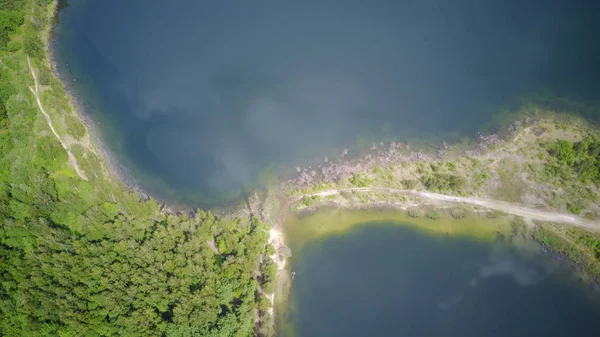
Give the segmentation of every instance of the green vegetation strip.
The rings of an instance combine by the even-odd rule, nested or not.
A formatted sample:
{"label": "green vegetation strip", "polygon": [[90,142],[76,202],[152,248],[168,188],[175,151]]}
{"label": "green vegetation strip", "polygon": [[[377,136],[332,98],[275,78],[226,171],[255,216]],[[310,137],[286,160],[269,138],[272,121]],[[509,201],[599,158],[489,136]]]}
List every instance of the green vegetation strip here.
{"label": "green vegetation strip", "polygon": [[511,234],[511,227],[507,217],[491,218],[472,215],[468,218],[456,219],[450,216],[441,215],[433,209],[424,211],[422,215],[402,212],[389,210],[351,210],[330,208],[319,210],[313,214],[293,216],[287,220],[285,225],[286,237],[293,250],[300,248],[306,243],[311,240],[325,237],[329,235],[340,235],[358,225],[364,225],[372,223],[392,223],[410,227],[436,235],[444,235],[448,234],[469,237],[476,240],[487,241],[493,241],[500,234],[507,236]]}

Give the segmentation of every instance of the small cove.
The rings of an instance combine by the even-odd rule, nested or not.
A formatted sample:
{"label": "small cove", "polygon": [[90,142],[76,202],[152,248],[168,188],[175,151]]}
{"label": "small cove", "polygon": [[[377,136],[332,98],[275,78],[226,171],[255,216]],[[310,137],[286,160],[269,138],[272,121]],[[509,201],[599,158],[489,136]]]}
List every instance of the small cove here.
{"label": "small cove", "polygon": [[502,109],[513,97],[535,93],[569,95],[595,100],[600,87],[595,59],[598,48],[593,32],[598,30],[584,4],[533,2],[524,5],[519,1],[497,1],[484,6],[467,1],[422,3],[408,3],[391,1],[363,2],[307,1],[293,5],[267,1],[262,6],[240,1],[225,4],[209,4],[190,1],[102,1],[70,0],[60,12],[54,40],[54,51],[57,68],[96,126],[103,143],[141,188],[169,205],[209,206],[239,199],[258,186],[264,185],[281,171],[329,157],[333,159],[346,147],[370,146],[372,141],[440,137],[449,142],[472,136],[483,126],[498,117]]}
{"label": "small cove", "polygon": [[[425,227],[390,218],[373,222],[367,220],[374,217],[356,212],[345,217],[354,216],[359,222],[344,230],[332,231],[325,235],[306,234],[297,241],[290,231],[287,237],[293,253],[290,269],[295,272],[290,299],[279,315],[278,336],[308,336],[532,336],[536,335],[553,336],[593,335],[598,327],[597,318],[600,314],[600,299],[591,286],[579,282],[576,275],[565,265],[545,254],[535,245],[522,243],[509,243],[508,238],[490,231],[487,235],[470,236],[465,232],[451,235],[436,233]],[[310,228],[320,221],[336,221],[333,215],[317,215],[303,218]],[[337,219],[349,223],[345,218],[338,213]],[[301,220],[293,220],[295,226],[302,225]],[[323,229],[331,223],[321,223]],[[460,220],[468,223],[475,220]]]}

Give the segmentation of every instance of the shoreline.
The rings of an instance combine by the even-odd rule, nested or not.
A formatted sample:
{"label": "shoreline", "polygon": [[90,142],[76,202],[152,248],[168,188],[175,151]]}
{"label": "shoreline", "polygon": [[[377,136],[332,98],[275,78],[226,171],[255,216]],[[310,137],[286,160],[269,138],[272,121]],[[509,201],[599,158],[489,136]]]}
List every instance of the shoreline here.
{"label": "shoreline", "polygon": [[[387,151],[377,149],[376,153],[335,163],[325,161],[323,165],[301,169],[297,168],[298,177],[282,182],[268,192],[283,196],[284,202],[278,203],[282,213],[311,216],[327,208],[350,210],[392,209],[396,213],[406,212],[409,216],[434,221],[438,220],[441,212],[444,216],[462,221],[462,215],[453,213],[453,209],[467,207],[476,208],[470,212],[499,213],[492,216],[504,219],[522,219],[529,239],[535,241],[547,250],[549,246],[536,230],[547,230],[551,227],[548,223],[560,223],[559,228],[567,229],[571,228],[588,230],[590,235],[597,235],[600,231],[600,221],[587,219],[546,205],[532,205],[526,202],[509,202],[492,198],[476,189],[471,193],[459,194],[443,192],[436,193],[418,186],[408,189],[385,183],[367,182],[365,187],[360,187],[371,172],[383,171],[384,176],[388,169],[410,170],[412,164],[438,165],[447,161],[454,162],[464,157],[478,156],[482,158],[494,158],[494,154],[500,152],[511,158],[522,142],[527,145],[529,141],[538,141],[538,135],[533,136],[539,126],[560,120],[561,116],[545,115],[543,110],[539,121],[527,121],[525,127],[520,129],[518,118],[508,125],[509,131],[506,138],[501,139],[494,135],[487,136],[479,135],[480,143],[471,149],[463,149],[446,157],[445,150],[452,151],[453,144],[442,143],[438,156],[424,153],[411,151],[409,146],[390,144],[390,152],[401,146],[409,151],[402,154],[407,160],[383,159],[389,156]],[[566,252],[554,247],[553,251],[571,261],[593,282],[598,282],[598,277],[588,262],[576,261]],[[587,129],[588,121],[569,116],[569,120],[578,120],[584,123],[576,123],[573,133],[579,137],[584,137],[591,131]],[[291,276],[285,264],[281,264],[279,270],[280,283],[289,291]],[[278,216],[272,222],[284,235],[288,235],[284,228],[285,218]],[[276,293],[274,304],[286,302],[288,293]],[[364,177],[357,186],[351,182],[353,178],[360,175]],[[332,180],[327,180],[327,174],[332,171],[342,172],[333,176]],[[573,249],[588,249],[579,243]],[[594,264],[599,263],[591,257]],[[339,171],[336,166],[343,166]],[[536,189],[545,185],[535,186]],[[320,173],[324,179],[319,179]],[[593,133],[598,131],[592,128]]]}
{"label": "shoreline", "polygon": [[153,199],[157,201],[162,209],[169,214],[182,214],[192,212],[198,209],[186,207],[182,209],[176,210],[178,207],[169,205],[168,201],[162,200],[143,188],[134,175],[131,169],[121,164],[118,156],[110,150],[110,148],[103,139],[101,130],[91,115],[84,107],[82,99],[72,86],[66,75],[59,71],[56,41],[56,30],[59,23],[58,17],[60,9],[58,5],[61,0],[54,0],[52,4],[53,8],[48,30],[44,34],[45,38],[43,42],[45,46],[47,58],[47,65],[55,78],[60,82],[68,101],[71,110],[85,128],[90,146],[85,147],[100,159],[99,160],[107,177],[112,177],[113,182],[123,184],[129,190],[138,194],[141,200]]}
{"label": "shoreline", "polygon": [[[68,83],[56,71],[50,46],[49,33],[59,2],[35,0],[30,3],[18,3],[16,10],[7,14],[19,18],[19,24],[11,38],[14,48],[2,52],[2,86],[15,89],[1,98],[12,103],[0,107],[4,152],[2,183],[10,188],[2,196],[6,230],[19,235],[2,238],[3,247],[13,252],[7,256],[3,270],[7,280],[18,280],[39,274],[50,281],[32,284],[26,293],[14,288],[7,289],[3,309],[19,314],[4,317],[0,333],[32,335],[84,335],[99,331],[132,335],[162,335],[185,329],[195,335],[209,330],[218,334],[249,331],[248,324],[257,306],[269,307],[256,294],[257,289],[254,276],[257,258],[266,252],[268,226],[252,218],[220,219],[209,212],[174,216],[154,200],[141,200],[139,192],[127,186],[109,165],[110,160],[92,134],[98,130],[85,123],[85,112],[79,105],[87,103],[68,89]],[[113,300],[77,309],[77,305],[96,301],[95,290],[80,292],[76,281],[63,273],[69,270],[80,271],[85,283],[112,285],[101,289],[102,296]],[[212,308],[236,311],[224,323],[218,313],[207,320],[191,318],[188,313],[205,311],[207,307],[201,303],[212,303]],[[225,245],[223,257],[217,257],[205,240],[211,238]],[[144,267],[160,260],[167,261],[151,273]],[[231,287],[225,298],[210,289],[220,289],[225,284]],[[191,269],[170,273],[183,260]],[[219,268],[226,260],[240,272],[231,274],[232,269]],[[160,296],[160,303],[146,301],[151,294]],[[71,253],[55,255],[51,246]],[[91,273],[85,270],[107,270],[108,266],[113,272]],[[97,314],[121,307],[106,317]],[[73,168],[72,156],[82,171]],[[199,279],[194,270],[206,271]],[[87,254],[97,246],[99,254]],[[64,317],[55,315],[56,309],[65,313]],[[188,286],[200,282],[207,287]],[[41,298],[36,293],[51,294]],[[25,303],[38,303],[32,307]],[[66,296],[68,301],[59,301]]]}
{"label": "shoreline", "polygon": [[[85,110],[80,100],[65,78],[58,70],[55,51],[51,46],[53,39],[49,34],[46,43],[46,51],[48,55],[48,64],[54,75],[61,83],[74,113],[85,126],[91,145],[90,151],[97,155],[105,164],[108,168],[107,172],[115,177],[118,181],[139,194],[141,198],[150,197],[158,201],[155,196],[150,194],[143,190],[128,171],[120,164],[116,156],[112,154],[100,136],[101,132],[95,124],[92,118]],[[277,253],[268,257],[277,264],[277,283],[286,282],[291,278],[286,271],[287,257],[284,250],[289,249],[285,244],[285,235],[283,225],[285,218],[274,222],[269,232],[269,243],[275,247]],[[276,313],[276,306],[278,301],[285,300],[285,296],[282,291],[285,286],[281,284],[273,294],[268,295],[271,306],[269,314],[275,317]],[[308,194],[302,195],[298,201],[305,197],[317,196],[324,197],[343,193],[341,191],[331,194],[332,189]],[[159,201],[167,213],[183,213],[186,211],[174,212],[169,208],[168,202]],[[369,167],[381,165],[376,158],[371,161],[367,160],[365,166]],[[447,199],[441,198],[437,201],[458,203],[465,202],[457,199]],[[371,209],[380,205],[374,203],[362,206]],[[419,192],[414,190],[410,193],[421,193],[424,198],[429,192]],[[57,7],[58,0],[55,0],[55,15],[59,15]],[[435,194],[447,198],[462,198],[454,196]],[[287,204],[278,206],[286,209],[290,203],[286,198]],[[426,207],[426,203],[415,207]],[[421,151],[417,155],[418,160],[421,156]],[[362,161],[362,157],[353,160]],[[487,206],[474,204],[483,208]],[[336,204],[337,208],[345,208]],[[491,200],[483,200],[487,203]]]}
{"label": "shoreline", "polygon": [[[54,19],[50,24],[46,44],[49,66],[56,78],[60,80],[72,106],[73,110],[85,126],[91,142],[94,143],[94,147],[95,153],[101,157],[106,163],[109,169],[116,177],[120,181],[133,190],[139,193],[142,199],[153,198],[173,214],[193,212],[198,209],[212,209],[229,208],[244,200],[244,196],[226,201],[219,201],[214,204],[209,206],[200,204],[192,205],[193,203],[175,201],[175,202],[150,191],[150,189],[145,189],[142,183],[136,177],[135,170],[122,164],[122,158],[111,150],[109,145],[103,140],[101,127],[98,127],[92,116],[86,109],[82,103],[82,98],[77,93],[68,77],[59,71],[56,42],[56,28],[59,21]],[[293,168],[291,165],[285,165],[286,169],[276,173],[282,182],[286,177],[294,175]],[[55,6],[54,16],[56,19],[60,15],[58,5],[61,0],[54,0]],[[318,156],[313,156],[306,163],[318,162]],[[357,156],[362,158],[361,150],[358,150]],[[159,182],[158,185],[163,186],[167,186]],[[467,137],[472,140],[473,135]],[[240,194],[245,194],[242,190]]]}
{"label": "shoreline", "polygon": [[[295,216],[300,223],[307,217],[318,216],[329,212],[334,213],[338,211],[359,214],[369,214],[372,210],[375,218],[380,214],[396,214],[400,218],[406,218],[407,224],[401,225],[421,230],[436,236],[451,235],[465,236],[475,240],[492,240],[498,236],[505,238],[509,244],[514,237],[537,243],[542,253],[557,256],[563,264],[572,270],[577,279],[596,286],[600,284],[600,280],[587,272],[584,266],[579,264],[566,254],[533,236],[528,237],[518,233],[513,225],[514,221],[527,227],[530,231],[536,228],[546,228],[545,221],[548,217],[559,216],[559,220],[568,222],[574,219],[560,217],[564,214],[525,209],[534,213],[521,214],[522,209],[518,209],[514,212],[504,212],[490,216],[490,211],[497,211],[497,208],[490,208],[476,200],[470,203],[463,200],[453,200],[454,197],[436,194],[432,195],[416,191],[406,191],[407,193],[420,198],[421,202],[403,202],[403,204],[377,203],[358,205],[341,205],[325,200],[315,206],[298,210],[287,210],[287,215]],[[298,235],[298,232],[287,233],[285,222],[276,224],[277,229],[271,229],[269,243],[278,242],[284,244],[274,245],[278,253],[270,257],[278,264],[278,290],[269,298],[274,307],[274,315],[278,315],[279,310],[285,312],[290,309],[286,307],[293,284],[293,270],[288,270],[290,265],[284,260],[274,258],[284,256],[283,249],[291,249],[286,240],[286,235]],[[393,217],[385,216],[380,220],[373,220],[366,222],[359,222],[340,229],[329,229],[326,225],[317,232],[310,234],[306,241],[319,240],[332,235],[342,235],[356,226],[361,224],[382,221],[398,221]],[[456,218],[451,214],[456,205],[470,207],[465,218]],[[422,223],[430,223],[433,227],[449,222],[453,223],[447,227],[456,229],[456,223],[463,223],[465,227],[460,226],[457,232],[445,231],[445,226],[435,229]],[[440,211],[440,218],[429,218],[424,212],[432,208]],[[424,211],[421,215],[414,217],[410,215],[409,210],[415,210]],[[471,232],[475,228],[481,228],[487,236],[481,236],[475,232]],[[295,245],[303,246],[304,239],[296,240]],[[599,222],[594,222],[595,230],[598,231]],[[300,227],[299,223],[292,223],[291,226]],[[328,194],[334,192],[328,191],[323,194]]]}
{"label": "shoreline", "polygon": [[[380,193],[406,195],[410,195],[426,199],[454,204],[466,204],[478,206],[483,208],[502,212],[530,220],[554,222],[563,223],[597,231],[600,231],[600,222],[596,221],[587,220],[574,215],[545,210],[531,208],[498,200],[476,198],[456,196],[415,190],[405,190],[382,187],[366,187],[364,188],[332,189],[305,195],[300,198],[293,199],[297,202],[304,198],[316,196],[323,197],[340,195],[346,192],[373,193],[379,192]],[[371,207],[367,203],[365,207]]]}

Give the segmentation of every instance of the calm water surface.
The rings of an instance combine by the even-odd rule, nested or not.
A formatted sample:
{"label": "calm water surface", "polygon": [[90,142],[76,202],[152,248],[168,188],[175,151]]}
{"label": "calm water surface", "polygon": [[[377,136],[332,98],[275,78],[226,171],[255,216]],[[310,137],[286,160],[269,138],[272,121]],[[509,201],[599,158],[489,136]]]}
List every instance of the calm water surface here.
{"label": "calm water surface", "polygon": [[596,336],[600,327],[600,303],[597,293],[571,279],[572,274],[563,266],[543,255],[538,250],[512,247],[505,244],[485,244],[458,238],[426,235],[409,228],[391,224],[379,223],[358,227],[347,234],[311,241],[293,255],[292,267],[296,274],[292,289],[291,307],[286,317],[279,318],[288,324],[281,325],[279,335],[301,337],[334,336],[454,336],[458,337],[559,336]]}
{"label": "calm water surface", "polygon": [[548,88],[560,94],[571,94],[594,99],[600,90],[597,2],[557,1],[334,1],[330,0],[280,1],[105,0],[101,1],[69,0],[56,31],[55,47],[57,66],[96,124],[106,145],[124,166],[130,169],[143,187],[165,201],[204,204],[237,195],[237,191],[263,181],[265,170],[332,155],[332,151],[355,143],[357,139],[403,138],[451,131],[471,135],[483,123],[493,118],[493,108],[513,97]]}

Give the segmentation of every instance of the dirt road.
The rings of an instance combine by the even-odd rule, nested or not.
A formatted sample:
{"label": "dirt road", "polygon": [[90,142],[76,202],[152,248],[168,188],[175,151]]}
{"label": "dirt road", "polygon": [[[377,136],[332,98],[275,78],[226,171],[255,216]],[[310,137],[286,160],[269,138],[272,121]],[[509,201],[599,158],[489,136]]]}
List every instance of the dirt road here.
{"label": "dirt road", "polygon": [[[447,202],[462,203],[475,205],[489,209],[495,210],[522,217],[526,219],[562,223],[566,223],[591,230],[596,231],[600,231],[600,222],[584,219],[574,215],[533,208],[523,206],[502,201],[486,199],[467,197],[450,196],[441,194],[426,192],[379,187],[366,187],[362,188],[331,189],[305,195],[305,197],[318,196],[323,197],[340,194],[346,192],[370,192],[396,194],[412,195],[432,200]],[[292,202],[300,200],[302,196],[293,199]]]}

